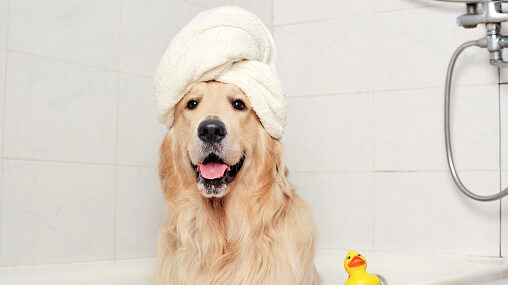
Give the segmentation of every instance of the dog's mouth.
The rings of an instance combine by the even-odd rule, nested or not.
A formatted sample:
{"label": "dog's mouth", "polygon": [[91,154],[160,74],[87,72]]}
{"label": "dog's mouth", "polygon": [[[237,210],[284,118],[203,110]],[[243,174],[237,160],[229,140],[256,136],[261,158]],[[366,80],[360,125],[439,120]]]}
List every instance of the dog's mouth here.
{"label": "dog's mouth", "polygon": [[197,182],[200,189],[205,191],[206,195],[212,196],[221,194],[227,184],[231,183],[235,178],[242,166],[245,159],[244,155],[235,165],[227,165],[219,156],[214,153],[210,153],[202,162],[197,165],[191,163],[196,175]]}

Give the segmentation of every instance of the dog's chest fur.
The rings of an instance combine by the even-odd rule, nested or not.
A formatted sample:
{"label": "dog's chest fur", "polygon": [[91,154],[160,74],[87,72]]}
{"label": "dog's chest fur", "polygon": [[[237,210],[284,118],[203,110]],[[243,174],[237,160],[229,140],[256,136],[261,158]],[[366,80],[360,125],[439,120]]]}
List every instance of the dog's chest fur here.
{"label": "dog's chest fur", "polygon": [[[288,215],[292,213],[289,208],[294,204],[292,201],[287,203],[283,212],[275,213],[270,221],[260,219],[263,213],[247,213],[240,207],[235,209],[228,206],[226,201],[214,200],[188,209],[187,213],[179,212],[178,216],[173,216],[168,221],[171,231],[167,233],[166,239],[171,242],[167,245],[166,262],[172,264],[165,268],[170,268],[173,284],[231,284],[232,280],[238,284],[299,284],[298,280],[305,279],[304,275],[312,275],[312,272],[301,272],[313,267],[300,263],[301,253],[298,249],[307,247],[291,242],[290,235],[298,233],[288,232]],[[280,275],[280,272],[294,272],[295,276]],[[288,244],[281,244],[283,240]],[[236,202],[232,205],[241,205]]]}

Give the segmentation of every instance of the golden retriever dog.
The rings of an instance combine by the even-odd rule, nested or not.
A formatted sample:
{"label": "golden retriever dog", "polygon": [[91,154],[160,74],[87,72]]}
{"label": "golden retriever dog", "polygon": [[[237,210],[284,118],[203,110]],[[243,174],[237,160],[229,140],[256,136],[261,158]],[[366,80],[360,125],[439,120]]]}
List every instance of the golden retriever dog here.
{"label": "golden retriever dog", "polygon": [[156,274],[157,284],[166,285],[193,284],[249,284],[291,285],[300,284],[321,284],[313,263],[316,239],[316,231],[309,206],[299,197],[287,179],[288,171],[282,160],[282,144],[266,132],[244,93],[234,85],[212,81],[197,83],[175,107],[175,121],[163,140],[160,150],[159,174],[164,196],[169,205],[170,214],[160,231],[158,239],[158,262]]}

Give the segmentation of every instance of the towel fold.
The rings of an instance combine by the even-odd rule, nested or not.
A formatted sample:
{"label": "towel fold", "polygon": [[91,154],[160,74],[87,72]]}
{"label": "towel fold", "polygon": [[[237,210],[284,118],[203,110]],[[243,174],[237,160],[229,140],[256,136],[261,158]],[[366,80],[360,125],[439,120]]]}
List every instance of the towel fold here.
{"label": "towel fold", "polygon": [[160,60],[155,77],[154,84],[158,116],[160,121],[170,128],[174,120],[174,107],[189,90],[198,82],[213,80],[236,85],[246,94],[253,108],[267,132],[275,139],[281,139],[286,121],[286,106],[285,97],[276,68],[276,54],[274,42],[270,32],[257,16],[241,8],[230,6],[224,6],[207,10],[199,14],[192,20],[174,37],[169,46]]}

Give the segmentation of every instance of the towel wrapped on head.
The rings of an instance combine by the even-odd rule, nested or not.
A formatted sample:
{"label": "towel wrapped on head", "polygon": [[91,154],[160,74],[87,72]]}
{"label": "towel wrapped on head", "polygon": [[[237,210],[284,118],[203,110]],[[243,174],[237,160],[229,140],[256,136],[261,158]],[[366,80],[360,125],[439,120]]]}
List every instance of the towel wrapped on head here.
{"label": "towel wrapped on head", "polygon": [[160,60],[154,82],[157,109],[160,121],[170,128],[174,120],[174,107],[196,83],[213,80],[236,85],[245,93],[266,131],[275,139],[281,139],[286,121],[286,107],[285,96],[276,69],[276,55],[274,41],[269,31],[259,18],[253,14],[241,8],[230,6],[224,6],[207,10],[199,14],[192,20],[174,37],[169,46]]}

